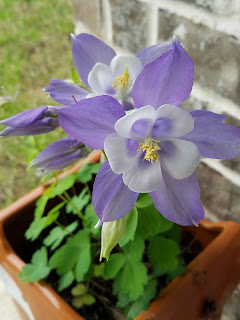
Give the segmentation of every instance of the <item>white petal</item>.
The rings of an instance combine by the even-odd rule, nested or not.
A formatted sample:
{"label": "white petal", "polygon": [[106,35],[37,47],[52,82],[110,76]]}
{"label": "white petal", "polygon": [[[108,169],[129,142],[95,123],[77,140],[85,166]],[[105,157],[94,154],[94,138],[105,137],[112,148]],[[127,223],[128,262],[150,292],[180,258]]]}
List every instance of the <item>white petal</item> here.
{"label": "white petal", "polygon": [[151,192],[159,188],[162,180],[162,176],[160,163],[155,163],[153,164],[147,161],[148,160],[143,160],[143,154],[134,165],[127,171],[123,173],[123,180],[124,184],[126,184],[130,190],[135,192],[146,193]]}
{"label": "white petal", "polygon": [[184,179],[190,176],[194,171],[199,163],[200,159],[200,154],[198,148],[192,142],[176,139],[169,139],[160,143],[159,146],[163,149],[159,152],[160,156],[160,162],[163,167],[173,178],[178,179]]}
{"label": "white petal", "polygon": [[[170,137],[175,138],[183,136],[193,130],[194,124],[194,120],[190,113],[184,110],[179,107],[170,105],[162,105],[156,112],[157,116],[155,117],[160,118],[167,118],[171,120],[171,132],[166,136]],[[154,137],[157,138],[161,138],[159,137]]]}
{"label": "white petal", "polygon": [[135,152],[129,152],[127,147],[128,139],[123,138],[121,137],[117,134],[110,134],[105,140],[104,145],[104,149],[106,153],[109,163],[110,166],[113,172],[117,174],[120,174],[132,167],[132,166],[137,160],[141,154],[143,152],[137,152],[137,148],[140,146],[138,144]]}
{"label": "white petal", "polygon": [[112,87],[113,81],[114,81],[114,77],[112,72],[108,66],[102,63],[97,63],[89,74],[88,78],[88,82],[91,88],[95,91],[100,94],[108,94],[112,95],[116,92],[115,91]]}
{"label": "white petal", "polygon": [[119,55],[113,58],[110,65],[110,68],[113,73],[115,78],[121,75],[126,72],[127,69],[128,71],[128,72],[130,79],[134,82],[141,71],[142,69],[142,65],[141,61],[137,58],[133,56],[129,56]]}
{"label": "white petal", "polygon": [[122,137],[127,138],[137,139],[138,137],[132,130],[132,125],[138,120],[144,119],[148,120],[148,127],[146,135],[146,137],[148,137],[152,135],[152,127],[156,119],[156,110],[151,106],[146,106],[129,113],[125,116],[118,120],[115,125],[115,129],[118,134]]}

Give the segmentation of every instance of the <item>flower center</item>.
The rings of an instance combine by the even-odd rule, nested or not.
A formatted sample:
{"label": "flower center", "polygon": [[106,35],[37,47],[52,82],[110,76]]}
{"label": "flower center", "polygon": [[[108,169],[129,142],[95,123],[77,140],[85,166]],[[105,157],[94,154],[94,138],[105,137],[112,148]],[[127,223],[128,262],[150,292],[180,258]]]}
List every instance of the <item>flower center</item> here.
{"label": "flower center", "polygon": [[141,150],[145,151],[145,155],[143,160],[146,160],[152,163],[155,163],[153,162],[154,160],[157,164],[158,162],[160,157],[157,151],[161,149],[158,144],[158,143],[162,141],[157,141],[150,137],[151,138],[147,138],[142,142],[138,142],[139,146],[140,146],[137,151],[137,152]]}
{"label": "flower center", "polygon": [[121,97],[122,101],[123,100],[127,97],[128,93],[128,92],[130,88],[133,84],[128,73],[128,67],[127,67],[125,72],[121,75],[115,79],[112,85],[113,88],[118,92]]}

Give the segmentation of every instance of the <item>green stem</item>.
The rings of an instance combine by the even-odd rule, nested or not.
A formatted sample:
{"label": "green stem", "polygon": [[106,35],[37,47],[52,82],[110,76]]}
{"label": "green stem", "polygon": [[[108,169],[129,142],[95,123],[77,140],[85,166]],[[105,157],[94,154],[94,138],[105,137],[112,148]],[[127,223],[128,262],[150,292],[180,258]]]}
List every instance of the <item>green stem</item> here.
{"label": "green stem", "polygon": [[79,212],[79,210],[75,204],[72,200],[72,199],[65,190],[63,194],[64,194],[64,195],[67,199],[69,203],[71,203],[72,206],[76,211],[80,219],[81,218],[83,221],[84,217],[84,216],[80,210]]}
{"label": "green stem", "polygon": [[[65,228],[66,227],[62,225],[59,221],[55,220],[55,223],[64,230]],[[74,234],[72,233],[67,233],[69,234],[65,235],[65,238],[67,238],[67,236],[74,237]]]}
{"label": "green stem", "polygon": [[87,182],[86,181],[85,186],[87,190],[88,195],[89,194],[91,201],[92,199],[92,195],[91,191]]}
{"label": "green stem", "polygon": [[104,150],[102,148],[102,151],[106,159],[107,160],[108,160],[107,156]]}

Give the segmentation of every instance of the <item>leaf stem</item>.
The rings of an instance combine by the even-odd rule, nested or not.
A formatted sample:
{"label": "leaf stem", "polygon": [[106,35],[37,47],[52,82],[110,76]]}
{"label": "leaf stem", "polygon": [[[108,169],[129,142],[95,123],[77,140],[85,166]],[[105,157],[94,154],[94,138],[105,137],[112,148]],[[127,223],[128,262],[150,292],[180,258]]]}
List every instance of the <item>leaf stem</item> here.
{"label": "leaf stem", "polygon": [[84,217],[84,216],[82,212],[80,211],[79,210],[75,204],[72,200],[72,199],[65,190],[63,194],[64,194],[64,195],[72,206],[76,211],[80,219],[81,218],[83,221]]}

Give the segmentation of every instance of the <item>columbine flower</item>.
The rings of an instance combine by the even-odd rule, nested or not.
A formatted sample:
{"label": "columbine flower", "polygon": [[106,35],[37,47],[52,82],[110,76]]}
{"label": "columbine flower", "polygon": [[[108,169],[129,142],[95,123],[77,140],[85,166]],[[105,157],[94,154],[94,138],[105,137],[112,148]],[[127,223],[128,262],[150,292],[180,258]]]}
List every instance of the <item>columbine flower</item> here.
{"label": "columbine flower", "polygon": [[136,79],[142,70],[144,66],[157,58],[172,48],[175,44],[166,43],[149,47],[142,50],[135,56],[130,56],[116,55],[115,51],[102,41],[89,34],[81,34],[77,36],[71,35],[73,43],[73,50],[72,48],[73,59],[79,75],[86,86],[91,89],[91,93],[87,90],[75,85],[60,80],[52,79],[49,86],[45,88],[45,91],[50,93],[51,98],[64,105],[71,104],[82,99],[99,95],[110,95],[119,101],[127,109],[131,108],[133,101],[131,95],[133,86]]}
{"label": "columbine flower", "polygon": [[55,142],[46,147],[35,159],[31,162],[29,167],[34,168],[38,170],[42,170],[44,176],[51,172],[58,170],[62,170],[76,161],[81,158],[86,156],[89,153],[84,145],[80,142],[70,137],[65,138]]}
{"label": "columbine flower", "polygon": [[8,118],[1,121],[0,120],[0,124],[8,126],[0,134],[0,136],[20,136],[37,135],[45,133],[50,132],[56,129],[59,125],[58,117],[56,115],[53,111],[52,107],[45,106],[43,107],[37,108],[20,113]]}
{"label": "columbine flower", "polygon": [[108,157],[108,161],[102,166],[95,180],[93,191],[93,205],[96,213],[102,222],[112,221],[120,219],[130,212],[136,201],[139,192],[149,193],[155,206],[164,217],[176,223],[183,225],[198,224],[204,216],[204,211],[200,202],[200,194],[198,182],[194,170],[199,162],[199,156],[222,159],[230,159],[240,154],[240,129],[223,123],[225,116],[202,110],[188,112],[177,106],[187,98],[191,91],[192,86],[193,72],[192,62],[176,39],[174,48],[146,66],[137,79],[133,88],[133,99],[136,107],[141,108],[126,115],[120,104],[114,99],[108,96],[96,97],[81,101],[73,106],[58,109],[60,125],[68,134],[94,149],[104,149]]}

